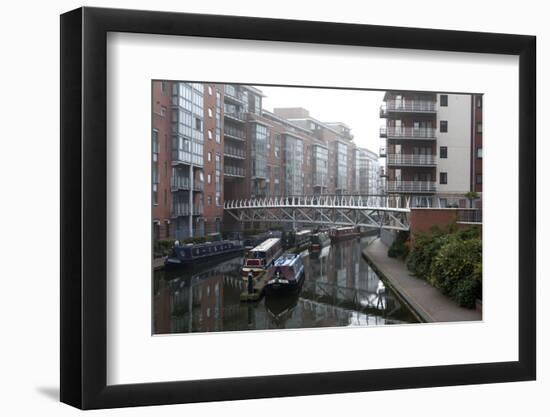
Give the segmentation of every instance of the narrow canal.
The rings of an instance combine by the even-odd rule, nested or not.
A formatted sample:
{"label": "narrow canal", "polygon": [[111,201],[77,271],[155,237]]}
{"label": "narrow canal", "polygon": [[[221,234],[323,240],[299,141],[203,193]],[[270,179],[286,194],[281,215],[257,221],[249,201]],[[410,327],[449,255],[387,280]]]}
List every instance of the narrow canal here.
{"label": "narrow canal", "polygon": [[246,286],[239,273],[242,262],[242,256],[192,269],[174,272],[156,271],[154,275],[153,324],[154,334],[270,329],[384,325],[417,322],[414,317],[389,288],[381,291],[379,283],[380,279],[363,258],[361,252],[368,242],[367,238],[344,241],[326,248],[319,254],[302,253],[306,276],[301,292],[295,295],[265,298],[257,303],[241,303],[239,296]]}

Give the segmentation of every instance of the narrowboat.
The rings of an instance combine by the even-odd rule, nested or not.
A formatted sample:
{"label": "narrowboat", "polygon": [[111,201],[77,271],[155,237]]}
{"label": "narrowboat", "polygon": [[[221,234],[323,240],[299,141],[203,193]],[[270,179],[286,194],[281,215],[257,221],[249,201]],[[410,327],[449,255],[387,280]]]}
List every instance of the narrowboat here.
{"label": "narrowboat", "polygon": [[271,265],[282,253],[282,248],[281,239],[277,238],[269,238],[249,251],[246,255],[243,266],[241,269],[241,275],[246,279],[251,272],[255,277],[268,269]]}
{"label": "narrowboat", "polygon": [[313,251],[320,251],[325,247],[329,245],[330,245],[330,238],[328,232],[316,232],[318,233],[314,233],[311,237],[311,243],[310,250]]}
{"label": "narrowboat", "polygon": [[304,249],[310,246],[311,240],[312,230],[302,230],[300,231],[289,231],[283,232],[282,239],[283,243],[283,247],[286,249],[294,248],[299,249]]}
{"label": "narrowboat", "polygon": [[349,226],[351,227],[346,227],[334,228],[330,230],[330,238],[332,242],[336,242],[341,240],[359,237],[361,235],[360,234],[356,228]]}
{"label": "narrowboat", "polygon": [[269,269],[268,272],[267,282],[264,289],[266,295],[272,294],[285,293],[296,291],[300,289],[305,277],[305,271],[300,254],[294,254],[286,253],[277,259]]}
{"label": "narrowboat", "polygon": [[241,241],[220,240],[220,241],[202,243],[198,244],[185,244],[181,245],[177,244],[173,247],[171,255],[165,260],[165,268],[170,268],[187,265],[193,263],[203,262],[208,261],[216,257],[229,256],[237,256],[242,254],[244,247]]}

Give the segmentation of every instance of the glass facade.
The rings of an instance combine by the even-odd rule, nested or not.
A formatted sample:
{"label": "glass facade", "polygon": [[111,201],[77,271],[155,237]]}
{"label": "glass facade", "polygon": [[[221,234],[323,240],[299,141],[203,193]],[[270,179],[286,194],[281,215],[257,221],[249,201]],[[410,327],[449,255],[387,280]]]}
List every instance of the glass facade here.
{"label": "glass facade", "polygon": [[257,123],[252,126],[251,160],[252,158],[252,176],[255,178],[259,178],[266,179],[267,155],[267,144],[269,137],[269,129],[265,126]]}
{"label": "glass facade", "polygon": [[313,187],[321,187],[323,188],[327,186],[328,174],[328,150],[326,147],[315,145],[313,147],[312,159],[313,157]]}
{"label": "glass facade", "polygon": [[303,167],[304,151],[304,147],[302,139],[289,135],[285,135],[285,190],[287,195],[303,195],[304,191],[304,171]]}
{"label": "glass facade", "polygon": [[203,84],[193,83],[174,83],[172,90],[172,120],[172,160],[191,164],[201,166],[203,165],[203,127],[204,123],[203,116]]}
{"label": "glass facade", "polygon": [[336,188],[342,190],[347,189],[347,176],[348,178],[347,171],[348,171],[347,166],[347,145],[339,142],[337,144],[337,165]]}

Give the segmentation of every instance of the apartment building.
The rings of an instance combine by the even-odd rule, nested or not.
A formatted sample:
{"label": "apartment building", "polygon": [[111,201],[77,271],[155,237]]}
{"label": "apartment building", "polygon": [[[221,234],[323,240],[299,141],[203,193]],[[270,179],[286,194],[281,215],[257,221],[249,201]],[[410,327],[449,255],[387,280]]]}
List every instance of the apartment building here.
{"label": "apartment building", "polygon": [[263,92],[255,87],[241,85],[154,81],[153,86],[152,109],[152,194],[153,230],[155,240],[173,238],[181,240],[224,230],[224,200],[292,195],[339,194],[351,193],[376,194],[377,154],[356,147],[349,127],[342,123],[323,123],[311,117],[306,109],[298,108],[275,109],[273,113],[263,109]]}
{"label": "apartment building", "polygon": [[379,155],[369,149],[358,147],[355,150],[355,193],[362,195],[375,195],[379,194]]}
{"label": "apartment building", "polygon": [[388,194],[399,194],[411,196],[411,206],[428,207],[466,206],[467,200],[464,196],[467,192],[481,190],[481,162],[482,154],[481,143],[482,125],[481,96],[462,94],[446,94],[388,91],[384,97],[384,102],[380,110],[380,115],[385,121],[385,126],[381,128],[380,135],[386,142],[384,147],[386,162],[386,190]]}

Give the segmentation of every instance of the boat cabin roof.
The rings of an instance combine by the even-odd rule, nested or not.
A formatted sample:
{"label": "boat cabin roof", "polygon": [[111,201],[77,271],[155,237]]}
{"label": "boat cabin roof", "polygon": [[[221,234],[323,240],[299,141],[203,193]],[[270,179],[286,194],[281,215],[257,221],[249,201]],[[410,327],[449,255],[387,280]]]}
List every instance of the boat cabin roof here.
{"label": "boat cabin roof", "polygon": [[311,233],[311,230],[303,230],[296,233],[297,237],[299,235],[306,235]]}
{"label": "boat cabin roof", "polygon": [[252,249],[252,252],[262,251],[266,251],[268,250],[280,241],[280,239],[278,238],[269,238],[263,242],[259,245]]}
{"label": "boat cabin roof", "polygon": [[290,266],[295,263],[299,258],[300,260],[300,255],[298,254],[284,254],[275,261],[273,265],[275,267],[279,267]]}
{"label": "boat cabin roof", "polygon": [[352,229],[353,231],[354,227],[350,226],[346,226],[348,227],[340,227],[335,229],[338,230],[348,230]]}

